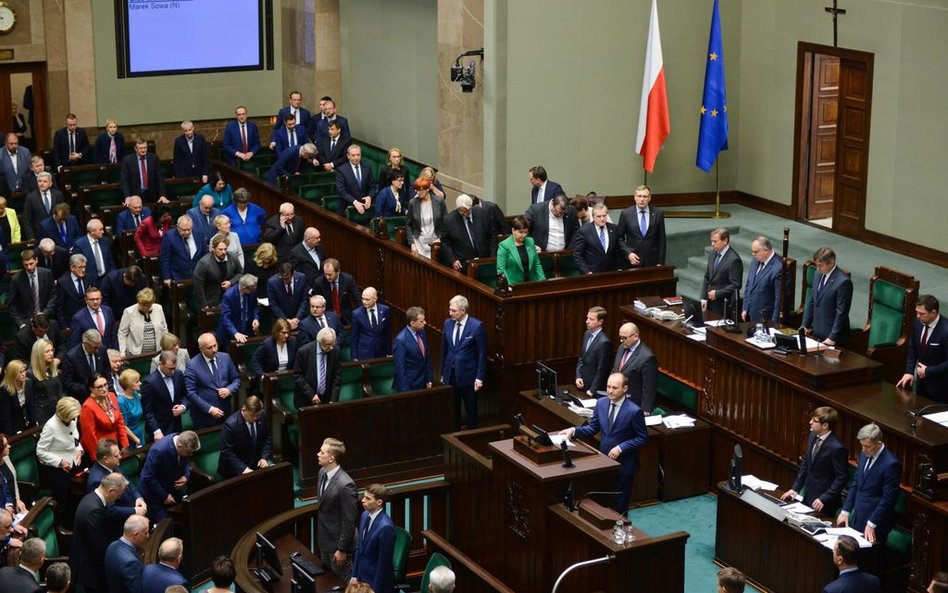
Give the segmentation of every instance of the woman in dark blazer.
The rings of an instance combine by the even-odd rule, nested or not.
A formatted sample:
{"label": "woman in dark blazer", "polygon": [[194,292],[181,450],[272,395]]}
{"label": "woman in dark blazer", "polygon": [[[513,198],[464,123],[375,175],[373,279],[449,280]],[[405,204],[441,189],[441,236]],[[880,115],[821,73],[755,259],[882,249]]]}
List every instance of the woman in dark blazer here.
{"label": "woman in dark blazer", "polygon": [[443,199],[435,197],[430,193],[431,183],[427,178],[420,177],[412,184],[416,194],[409,204],[406,215],[407,239],[413,253],[430,258],[431,243],[438,241],[443,229],[443,222],[447,214],[447,208]]}
{"label": "woman in dark blazer", "polygon": [[529,224],[524,216],[516,216],[512,222],[512,234],[498,244],[496,267],[498,274],[502,273],[511,285],[522,282],[529,281],[546,280],[545,274],[538,256],[534,240],[528,236]]}
{"label": "woman in dark blazer", "polygon": [[0,433],[13,435],[27,428],[29,424],[27,420],[25,395],[28,380],[27,375],[27,365],[22,361],[14,359],[9,362],[3,376],[3,380],[0,384]]}
{"label": "woman in dark blazer", "polygon": [[292,369],[296,357],[297,343],[296,338],[290,336],[290,323],[282,318],[275,321],[271,336],[265,339],[255,351],[252,362],[252,370],[255,376],[259,377],[266,373]]}
{"label": "woman in dark blazer", "polygon": [[115,163],[121,163],[125,155],[124,138],[122,134],[118,132],[118,125],[116,121],[112,119],[107,119],[106,124],[106,131],[99,135],[96,139],[93,149],[93,160],[94,164],[108,164],[113,162],[110,157],[112,139],[114,138],[115,142]]}
{"label": "woman in dark blazer", "polygon": [[390,183],[382,188],[378,193],[375,200],[375,208],[376,216],[385,218],[404,215],[407,205],[401,196],[405,181],[405,176],[396,170],[392,170],[390,177]]}

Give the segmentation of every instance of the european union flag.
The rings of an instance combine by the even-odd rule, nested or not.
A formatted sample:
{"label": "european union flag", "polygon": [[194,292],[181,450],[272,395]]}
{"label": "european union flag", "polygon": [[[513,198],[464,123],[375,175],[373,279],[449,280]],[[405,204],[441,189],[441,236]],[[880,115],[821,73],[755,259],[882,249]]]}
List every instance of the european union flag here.
{"label": "european union flag", "polygon": [[723,47],[718,0],[714,0],[713,12],[709,40],[707,61],[702,103],[700,110],[700,126],[696,162],[696,166],[709,173],[721,150],[727,150],[728,134],[728,126]]}

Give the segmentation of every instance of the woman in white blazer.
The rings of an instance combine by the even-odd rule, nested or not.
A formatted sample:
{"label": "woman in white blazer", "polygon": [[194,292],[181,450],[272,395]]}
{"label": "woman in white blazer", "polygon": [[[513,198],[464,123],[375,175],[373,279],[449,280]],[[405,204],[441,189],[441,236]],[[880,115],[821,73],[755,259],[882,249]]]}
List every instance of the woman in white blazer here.
{"label": "woman in white blazer", "polygon": [[44,481],[50,485],[54,499],[64,508],[68,509],[70,476],[81,471],[83,450],[80,442],[77,421],[81,408],[80,403],[74,398],[67,396],[58,400],[56,404],[56,412],[44,425],[36,449],[36,454],[40,464],[39,468]]}
{"label": "woman in white blazer", "polygon": [[155,303],[155,295],[153,290],[149,288],[144,288],[137,293],[137,304],[130,306],[124,310],[118,331],[119,350],[125,355],[138,355],[144,352],[158,352],[161,339],[168,331],[167,323],[161,305]]}

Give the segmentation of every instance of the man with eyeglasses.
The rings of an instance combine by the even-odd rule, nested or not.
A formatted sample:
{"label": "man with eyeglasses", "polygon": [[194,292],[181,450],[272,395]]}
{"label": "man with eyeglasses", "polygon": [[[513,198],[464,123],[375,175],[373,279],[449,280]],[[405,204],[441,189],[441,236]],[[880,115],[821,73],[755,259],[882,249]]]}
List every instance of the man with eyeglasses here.
{"label": "man with eyeglasses", "polygon": [[471,429],[479,427],[477,400],[476,395],[483,387],[486,376],[487,346],[486,341],[486,331],[482,322],[468,314],[469,302],[464,296],[456,295],[449,302],[449,317],[443,324],[441,355],[442,359],[441,371],[443,384],[452,386],[454,390],[454,422],[456,431],[462,429],[461,403],[463,402],[467,417],[467,427]]}
{"label": "man with eyeglasses", "polygon": [[226,125],[223,138],[223,144],[227,161],[233,166],[239,161],[245,162],[250,160],[260,149],[259,132],[256,124],[248,121],[248,110],[244,105],[238,105],[235,110],[235,118]]}
{"label": "man with eyeglasses", "polygon": [[308,302],[310,315],[300,322],[298,339],[300,346],[316,341],[316,337],[320,330],[326,327],[332,328],[338,335],[342,330],[342,325],[338,317],[331,311],[327,311],[327,303],[325,297],[317,294],[310,297]]}
{"label": "man with eyeglasses", "polygon": [[640,340],[639,331],[636,325],[632,322],[621,325],[619,333],[619,344],[613,365],[613,372],[620,372],[627,378],[628,392],[635,403],[641,407],[645,415],[650,415],[654,409],[657,391],[658,369],[657,359],[654,353]]}
{"label": "man with eyeglasses", "polygon": [[533,204],[526,211],[524,216],[530,224],[531,234],[534,240],[538,251],[557,251],[565,249],[571,242],[579,227],[575,209],[570,205],[566,196],[562,194],[556,196],[550,201]]}
{"label": "man with eyeglasses", "polygon": [[201,335],[198,340],[200,355],[190,358],[185,375],[186,395],[193,423],[196,428],[205,428],[222,424],[232,411],[231,403],[240,388],[241,382],[239,373],[229,355],[218,351],[218,339],[213,333],[208,332]]}
{"label": "man with eyeglasses", "polygon": [[303,346],[298,350],[293,369],[296,387],[294,402],[297,408],[338,401],[341,384],[341,353],[337,343],[337,334],[332,328],[326,327],[319,331],[315,340]]}

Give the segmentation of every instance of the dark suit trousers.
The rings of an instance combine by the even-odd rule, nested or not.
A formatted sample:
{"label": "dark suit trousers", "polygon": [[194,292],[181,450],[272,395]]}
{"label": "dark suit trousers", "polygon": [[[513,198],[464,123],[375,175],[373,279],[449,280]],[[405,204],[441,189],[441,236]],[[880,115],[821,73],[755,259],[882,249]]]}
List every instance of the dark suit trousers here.
{"label": "dark suit trousers", "polygon": [[624,474],[620,471],[617,477],[616,487],[618,491],[615,501],[614,509],[624,517],[627,513],[635,475],[634,473]]}
{"label": "dark suit trousers", "polygon": [[320,550],[320,559],[325,567],[326,567],[335,575],[347,583],[350,580],[352,571],[354,554],[353,552],[348,553],[345,562],[343,566],[337,566],[333,558],[335,550],[326,551]]}
{"label": "dark suit trousers", "polygon": [[463,386],[453,385],[454,401],[454,417],[456,430],[461,430],[462,424],[461,403],[463,402],[467,417],[467,429],[473,429],[479,427],[476,392],[474,390],[473,383]]}

